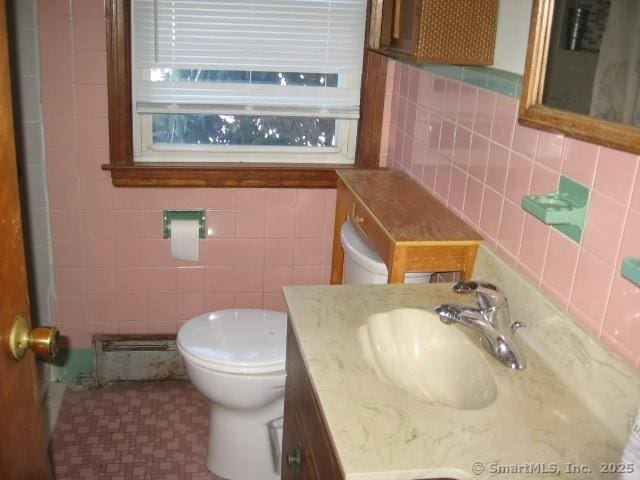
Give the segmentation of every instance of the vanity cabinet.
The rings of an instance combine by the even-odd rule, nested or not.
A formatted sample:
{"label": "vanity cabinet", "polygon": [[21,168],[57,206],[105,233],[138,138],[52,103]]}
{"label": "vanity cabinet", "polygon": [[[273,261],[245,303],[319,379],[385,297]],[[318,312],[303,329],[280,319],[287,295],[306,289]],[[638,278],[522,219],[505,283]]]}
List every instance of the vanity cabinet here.
{"label": "vanity cabinet", "polygon": [[[290,319],[287,332],[286,378],[281,473],[281,480],[341,480],[345,477],[324,419],[321,408],[310,379]],[[432,480],[453,480],[444,478],[438,478]]]}
{"label": "vanity cabinet", "polygon": [[344,255],[341,243],[341,229],[344,222],[349,218],[367,239],[367,243],[377,252],[388,268],[388,283],[403,283],[407,272],[460,272],[462,281],[471,279],[478,247],[483,238],[418,184],[402,172],[389,170],[345,170],[337,170],[337,197],[334,230],[331,284],[342,284]]}
{"label": "vanity cabinet", "polygon": [[328,431],[322,416],[321,410],[291,325],[289,323],[287,335],[285,407],[283,434],[281,474],[282,480],[324,480],[343,479],[344,477]]}
{"label": "vanity cabinet", "polygon": [[381,11],[380,21],[381,25],[373,27],[374,31],[380,31],[379,47],[393,56],[401,56],[420,63],[436,63],[478,65],[493,65],[493,58],[497,25],[498,0],[375,0],[373,11]]}

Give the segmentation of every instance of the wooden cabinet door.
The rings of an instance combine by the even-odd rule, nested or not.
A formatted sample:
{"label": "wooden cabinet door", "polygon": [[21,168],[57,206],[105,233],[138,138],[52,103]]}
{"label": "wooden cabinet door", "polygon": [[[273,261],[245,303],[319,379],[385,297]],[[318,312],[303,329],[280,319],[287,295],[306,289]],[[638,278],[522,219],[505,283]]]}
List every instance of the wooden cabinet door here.
{"label": "wooden cabinet door", "polygon": [[[295,410],[287,407],[285,403],[285,412],[282,451],[281,480],[315,480],[319,479],[316,470],[315,462],[305,438],[304,431],[297,421]],[[296,456],[299,461],[299,466],[296,470]]]}
{"label": "wooden cabinet door", "polygon": [[0,257],[0,428],[2,433],[0,448],[0,477],[4,480],[43,480],[52,478],[46,452],[43,421],[37,385],[35,357],[30,351],[20,362],[10,358],[8,336],[15,317],[19,314],[29,319],[29,305],[23,236],[21,220],[11,98],[9,60],[7,40],[5,0],[0,0]]}
{"label": "wooden cabinet door", "polygon": [[415,52],[418,38],[420,23],[420,14],[421,0],[386,0],[383,9],[382,46],[396,50],[412,56]]}

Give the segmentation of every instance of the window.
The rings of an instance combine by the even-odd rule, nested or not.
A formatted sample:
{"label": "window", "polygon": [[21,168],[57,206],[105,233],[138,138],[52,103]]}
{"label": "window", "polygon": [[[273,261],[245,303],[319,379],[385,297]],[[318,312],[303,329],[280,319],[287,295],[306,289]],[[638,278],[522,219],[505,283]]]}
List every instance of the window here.
{"label": "window", "polygon": [[134,155],[139,162],[276,162],[350,164],[354,162],[364,42],[366,0],[133,0],[133,30],[132,73],[134,140]]}
{"label": "window", "polygon": [[[303,42],[289,39],[261,43],[262,52],[286,52],[292,63],[273,65],[269,55],[259,64],[248,65],[246,54],[240,55],[236,43],[248,36],[243,34],[227,45],[230,53],[224,55],[223,42],[216,42],[203,48],[170,40],[173,56],[178,45],[186,46],[181,51],[194,55],[218,48],[217,63],[163,63],[162,20],[159,8],[183,4],[199,7],[213,2],[230,7],[248,4],[243,0],[184,0],[175,2],[142,0],[147,9],[147,45],[152,47],[145,63],[131,63],[141,55],[134,41],[133,22],[137,0],[105,0],[106,23],[110,161],[102,169],[109,170],[114,186],[140,187],[212,186],[257,187],[326,188],[335,186],[335,168],[377,168],[379,160],[387,60],[384,56],[368,50],[364,54],[361,83],[360,72],[329,68],[329,58],[318,68],[317,60],[341,25],[331,29],[322,46],[319,40],[300,50],[300,57],[292,56],[289,47]],[[288,0],[285,5],[321,6],[331,13],[356,4],[353,0]],[[282,17],[292,18],[289,9],[283,14],[284,1],[263,0],[252,2],[254,6],[279,6]],[[360,113],[352,95],[362,85]],[[181,95],[174,97],[141,97],[139,93]],[[336,65],[344,66],[348,51],[344,51]],[[355,164],[343,163],[352,161],[354,137],[356,141]],[[229,60],[243,59],[245,64],[231,64]],[[290,26],[281,30],[288,34],[295,30]],[[184,97],[187,90],[200,97]],[[335,44],[345,47],[342,36]],[[307,63],[301,63],[302,55],[307,55]],[[253,29],[244,26],[245,34]],[[237,102],[249,98],[252,102]]]}

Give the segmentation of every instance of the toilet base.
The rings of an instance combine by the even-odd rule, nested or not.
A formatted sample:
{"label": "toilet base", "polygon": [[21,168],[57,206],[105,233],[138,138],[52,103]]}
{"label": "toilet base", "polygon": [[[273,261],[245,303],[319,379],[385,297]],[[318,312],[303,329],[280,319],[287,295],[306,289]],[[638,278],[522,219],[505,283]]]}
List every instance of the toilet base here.
{"label": "toilet base", "polygon": [[267,423],[284,415],[284,397],[282,396],[261,409],[253,411],[241,410],[232,410],[216,404],[212,405],[210,418],[209,441],[207,452],[206,467],[216,475],[231,480],[272,480],[280,477],[276,473]]}

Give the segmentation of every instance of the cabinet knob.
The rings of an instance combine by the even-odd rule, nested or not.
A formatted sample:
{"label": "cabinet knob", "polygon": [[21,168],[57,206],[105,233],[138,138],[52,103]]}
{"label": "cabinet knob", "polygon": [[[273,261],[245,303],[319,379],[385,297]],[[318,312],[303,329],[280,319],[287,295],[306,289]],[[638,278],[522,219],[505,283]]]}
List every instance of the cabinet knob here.
{"label": "cabinet knob", "polygon": [[301,472],[302,460],[302,456],[301,452],[299,448],[296,448],[287,454],[287,465],[292,469],[297,472]]}
{"label": "cabinet knob", "polygon": [[355,223],[359,225],[363,223],[364,221],[364,217],[360,215],[355,214],[353,217],[354,224]]}

